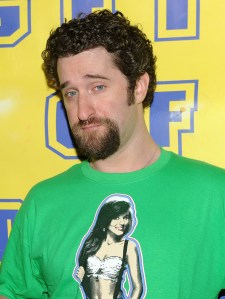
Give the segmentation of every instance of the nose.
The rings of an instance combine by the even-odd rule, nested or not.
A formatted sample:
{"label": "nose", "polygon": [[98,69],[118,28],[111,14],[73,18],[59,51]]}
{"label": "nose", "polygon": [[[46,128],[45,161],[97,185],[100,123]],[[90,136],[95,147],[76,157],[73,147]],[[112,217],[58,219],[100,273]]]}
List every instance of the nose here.
{"label": "nose", "polygon": [[94,116],[95,111],[91,95],[87,93],[79,93],[78,106],[77,116],[79,120],[84,120],[82,121],[88,120],[93,114]]}
{"label": "nose", "polygon": [[122,226],[123,225],[125,224],[125,220],[122,216],[119,220],[119,222]]}

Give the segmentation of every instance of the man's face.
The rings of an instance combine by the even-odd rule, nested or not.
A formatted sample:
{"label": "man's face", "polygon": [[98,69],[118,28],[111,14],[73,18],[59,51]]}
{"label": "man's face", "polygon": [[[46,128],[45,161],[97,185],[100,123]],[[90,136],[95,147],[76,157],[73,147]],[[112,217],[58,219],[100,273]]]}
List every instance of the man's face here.
{"label": "man's face", "polygon": [[128,94],[128,83],[125,77],[113,63],[111,55],[103,48],[95,48],[76,55],[57,59],[57,69],[65,106],[72,131],[75,141],[82,154],[93,160],[105,159],[119,150],[124,147],[132,136],[137,114],[135,105],[128,105],[129,99]]}

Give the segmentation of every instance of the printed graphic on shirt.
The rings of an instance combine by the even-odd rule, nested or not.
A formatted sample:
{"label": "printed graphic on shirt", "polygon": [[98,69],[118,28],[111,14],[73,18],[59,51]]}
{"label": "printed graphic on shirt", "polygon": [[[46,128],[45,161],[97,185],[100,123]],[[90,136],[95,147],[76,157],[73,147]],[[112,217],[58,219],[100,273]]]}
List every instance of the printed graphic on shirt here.
{"label": "printed graphic on shirt", "polygon": [[117,299],[131,298],[134,291],[137,298],[145,298],[146,292],[146,284],[142,257],[141,248],[137,240],[130,236],[134,231],[137,224],[136,211],[135,205],[133,200],[130,196],[123,194],[112,194],[103,200],[96,213],[93,222],[88,231],[82,240],[76,255],[76,265],[73,272],[73,278],[79,283],[83,298],[119,298]]}

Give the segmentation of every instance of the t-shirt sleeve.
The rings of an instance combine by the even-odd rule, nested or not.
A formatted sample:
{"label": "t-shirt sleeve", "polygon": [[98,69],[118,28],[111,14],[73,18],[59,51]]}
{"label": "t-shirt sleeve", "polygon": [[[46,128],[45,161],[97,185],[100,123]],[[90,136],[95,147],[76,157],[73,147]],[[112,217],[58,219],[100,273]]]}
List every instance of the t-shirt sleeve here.
{"label": "t-shirt sleeve", "polygon": [[31,193],[24,202],[16,216],[10,236],[3,258],[0,271],[0,294],[11,299],[18,298],[47,298],[47,289],[43,279],[38,268],[38,264],[32,259],[32,237],[34,233],[35,221],[35,205]]}

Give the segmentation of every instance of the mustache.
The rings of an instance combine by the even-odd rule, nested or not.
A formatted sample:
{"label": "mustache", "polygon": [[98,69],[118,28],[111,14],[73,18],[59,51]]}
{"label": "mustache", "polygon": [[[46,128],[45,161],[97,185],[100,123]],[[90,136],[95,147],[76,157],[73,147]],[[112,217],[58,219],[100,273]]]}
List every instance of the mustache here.
{"label": "mustache", "polygon": [[107,119],[103,118],[93,117],[91,117],[86,120],[79,120],[79,121],[76,126],[79,127],[88,126],[86,125],[95,124],[103,124],[108,123]]}

